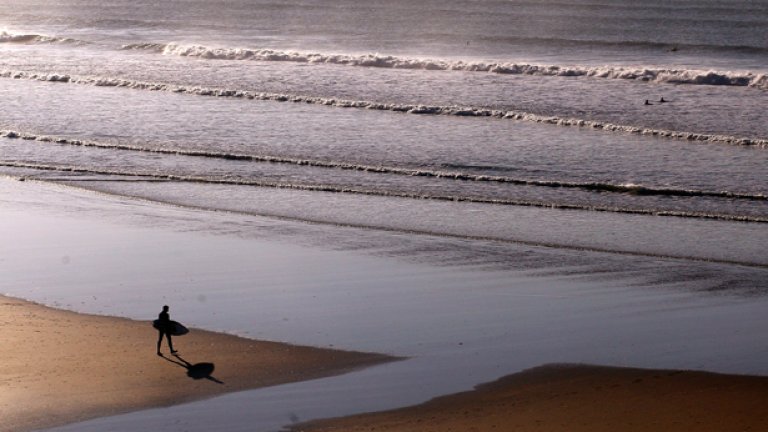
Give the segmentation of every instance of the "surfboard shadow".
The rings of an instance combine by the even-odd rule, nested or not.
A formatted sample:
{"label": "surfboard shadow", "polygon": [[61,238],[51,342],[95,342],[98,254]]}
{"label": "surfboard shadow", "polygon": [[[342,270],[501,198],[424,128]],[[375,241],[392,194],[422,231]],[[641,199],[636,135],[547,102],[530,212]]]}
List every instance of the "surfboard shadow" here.
{"label": "surfboard shadow", "polygon": [[187,361],[177,354],[174,355],[175,359],[167,357],[163,355],[162,358],[170,362],[178,365],[187,369],[187,376],[195,380],[206,379],[219,384],[225,384],[221,381],[212,376],[215,366],[213,363],[208,363],[206,362],[193,364]]}

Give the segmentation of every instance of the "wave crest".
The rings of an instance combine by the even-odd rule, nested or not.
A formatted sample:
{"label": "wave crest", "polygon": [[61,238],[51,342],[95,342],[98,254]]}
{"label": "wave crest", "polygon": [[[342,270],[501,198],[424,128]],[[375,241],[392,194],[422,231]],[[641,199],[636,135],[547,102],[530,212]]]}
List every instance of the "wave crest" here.
{"label": "wave crest", "polygon": [[614,67],[616,66],[572,66],[495,62],[471,62],[408,58],[376,54],[354,55],[315,53],[266,49],[226,48],[215,48],[198,45],[191,45],[148,43],[124,45],[123,49],[154,51],[166,55],[199,58],[213,60],[238,60],[275,61],[400,69],[410,69],[479,72],[516,75],[574,77],[583,77],[632,80],[659,83],[702,85],[745,86],[768,91],[768,75],[746,72],[694,70],[688,69]]}
{"label": "wave crest", "polygon": [[6,31],[0,31],[0,43],[20,43],[18,44],[35,43],[83,43],[75,39],[58,37],[36,34],[20,34],[10,33]]}

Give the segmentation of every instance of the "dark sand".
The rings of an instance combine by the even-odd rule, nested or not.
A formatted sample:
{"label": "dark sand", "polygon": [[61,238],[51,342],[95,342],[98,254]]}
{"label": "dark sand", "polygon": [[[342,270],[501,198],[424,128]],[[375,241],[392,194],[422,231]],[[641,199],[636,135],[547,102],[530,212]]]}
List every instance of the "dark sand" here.
{"label": "dark sand", "polygon": [[768,377],[733,376],[701,372],[652,370],[575,365],[556,365],[537,368],[503,378],[496,382],[480,386],[476,390],[438,398],[421,405],[397,410],[306,423],[293,427],[294,431],[318,432],[333,431],[355,432],[360,431],[394,432],[501,431],[588,431],[592,432],[673,431],[768,431]]}
{"label": "dark sand", "polygon": [[53,309],[0,295],[0,431],[25,431],[147,408],[170,405],[210,397],[224,393],[327,376],[394,359],[383,355],[340,351],[250,340],[234,336],[193,329],[189,334],[173,340],[180,357],[171,357],[163,343],[164,358],[156,355],[157,332],[150,323],[117,318],[88,315]]}

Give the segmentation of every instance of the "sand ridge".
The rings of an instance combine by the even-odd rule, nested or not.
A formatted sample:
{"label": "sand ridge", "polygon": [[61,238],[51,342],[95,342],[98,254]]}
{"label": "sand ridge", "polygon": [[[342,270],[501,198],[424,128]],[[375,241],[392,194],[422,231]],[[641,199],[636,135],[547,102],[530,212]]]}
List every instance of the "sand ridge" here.
{"label": "sand ridge", "polygon": [[679,432],[763,431],[768,430],[768,377],[735,376],[701,372],[653,370],[577,365],[553,365],[536,368],[503,378],[493,383],[479,386],[475,390],[437,398],[420,405],[396,410],[305,423],[291,427],[294,432],[366,431],[387,432],[446,432],[450,431],[497,432],[505,431],[588,432],[643,432],[652,431]]}
{"label": "sand ridge", "polygon": [[393,359],[385,355],[296,346],[280,343],[256,341],[235,336],[193,329],[189,334],[173,340],[180,357],[172,357],[163,343],[164,358],[156,355],[157,332],[149,322],[82,314],[54,309],[21,300],[0,296],[0,419],[0,431],[25,431],[152,407],[165,406],[230,392],[332,375]]}

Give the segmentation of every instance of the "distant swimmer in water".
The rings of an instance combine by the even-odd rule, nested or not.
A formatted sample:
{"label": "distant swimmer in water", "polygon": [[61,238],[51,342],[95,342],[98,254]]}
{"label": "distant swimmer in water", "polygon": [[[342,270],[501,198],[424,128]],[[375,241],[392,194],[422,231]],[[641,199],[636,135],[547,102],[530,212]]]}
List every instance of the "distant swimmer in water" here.
{"label": "distant swimmer in water", "polygon": [[652,105],[647,98],[644,103],[644,105]]}
{"label": "distant swimmer in water", "polygon": [[659,101],[659,103],[663,103],[667,102],[662,96]]}

